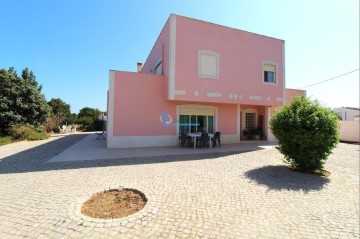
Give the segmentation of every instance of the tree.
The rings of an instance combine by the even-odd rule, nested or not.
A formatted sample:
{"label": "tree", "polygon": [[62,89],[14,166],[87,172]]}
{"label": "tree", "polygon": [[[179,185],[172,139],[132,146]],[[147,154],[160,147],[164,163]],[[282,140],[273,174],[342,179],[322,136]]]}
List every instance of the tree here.
{"label": "tree", "polygon": [[12,66],[9,70],[1,69],[0,74],[0,134],[8,134],[9,126],[16,124],[29,124],[37,128],[44,125],[49,115],[50,110],[44,96],[41,92],[41,86],[39,86],[32,71],[29,72],[27,68],[22,71],[22,77],[19,77]]}
{"label": "tree", "polygon": [[30,70],[26,67],[22,72],[22,76],[21,74],[23,80],[27,82],[29,84],[34,86],[35,87],[41,92],[42,88],[42,85],[39,85],[37,81],[36,82],[36,78],[32,71],[28,71]]}
{"label": "tree", "polygon": [[339,141],[339,124],[337,114],[330,110],[321,106],[319,102],[311,100],[305,97],[295,97],[291,103],[287,104],[275,113],[270,122],[271,128],[274,135],[277,139],[279,144],[278,148],[281,153],[285,156],[285,160],[295,169],[302,171],[309,171],[322,170],[325,162],[332,150]]}
{"label": "tree", "polygon": [[98,117],[104,113],[99,110],[99,109],[87,107],[83,107],[85,108],[81,109],[78,115],[77,123],[80,124],[81,128],[84,130],[88,131],[101,130],[101,128],[99,122]]}
{"label": "tree", "polygon": [[59,126],[67,122],[72,115],[71,114],[70,105],[66,103],[62,100],[58,98],[52,98],[48,103],[51,109],[52,116],[52,118],[53,116],[58,127]]}
{"label": "tree", "polygon": [[75,113],[73,113],[69,115],[67,119],[68,124],[75,124],[77,121],[77,114]]}

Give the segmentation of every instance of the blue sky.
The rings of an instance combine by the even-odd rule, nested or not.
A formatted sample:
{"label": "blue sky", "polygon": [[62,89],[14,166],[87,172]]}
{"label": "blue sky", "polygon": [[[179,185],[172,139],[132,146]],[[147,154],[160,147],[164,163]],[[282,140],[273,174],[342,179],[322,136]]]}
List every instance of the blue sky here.
{"label": "blue sky", "polygon": [[[19,73],[26,67],[32,70],[43,87],[43,91],[48,101],[52,98],[60,98],[71,105],[72,112],[78,113],[83,106],[106,110],[106,92],[108,88],[108,69],[136,71],[136,63],[145,61],[163,26],[171,13],[177,14],[285,40],[286,44],[286,88],[298,88],[331,78],[359,68],[359,0],[316,0],[288,1],[284,0],[214,1],[204,0],[161,1],[79,0],[75,1],[65,0],[60,1],[38,0],[27,1],[19,0],[0,0],[1,7],[0,22],[0,68],[15,67]],[[331,81],[307,88],[307,95],[322,102],[329,107],[337,107],[346,106],[359,107],[359,70]]]}

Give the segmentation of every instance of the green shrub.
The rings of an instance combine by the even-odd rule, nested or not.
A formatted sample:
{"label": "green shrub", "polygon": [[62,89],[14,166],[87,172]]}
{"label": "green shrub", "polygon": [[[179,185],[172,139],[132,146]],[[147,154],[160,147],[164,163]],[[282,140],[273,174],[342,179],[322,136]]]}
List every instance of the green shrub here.
{"label": "green shrub", "polygon": [[29,137],[26,138],[30,141],[39,140],[41,140],[47,139],[51,136],[45,133],[37,132],[34,133],[33,133],[27,136]]}
{"label": "green shrub", "polygon": [[60,128],[58,127],[53,127],[52,130],[54,133],[60,133]]}
{"label": "green shrub", "polygon": [[14,140],[39,140],[46,139],[50,137],[48,134],[41,132],[37,132],[34,128],[33,126],[26,124],[28,125],[12,125],[10,128],[10,134]]}
{"label": "green shrub", "polygon": [[285,157],[285,159],[294,169],[302,171],[309,171],[322,170],[325,161],[331,153],[331,151],[339,141],[339,124],[337,115],[329,109],[322,107],[319,102],[310,100],[305,97],[295,97],[292,102],[286,105],[276,112],[270,122],[271,129],[274,135],[277,139],[279,145],[278,149]]}
{"label": "green shrub", "polygon": [[3,145],[8,144],[13,142],[13,138],[10,136],[2,136],[4,137],[0,137],[0,146]]}
{"label": "green shrub", "polygon": [[36,133],[35,129],[31,126],[29,125],[12,125],[9,131],[11,136],[16,140],[23,140],[27,139],[30,134]]}

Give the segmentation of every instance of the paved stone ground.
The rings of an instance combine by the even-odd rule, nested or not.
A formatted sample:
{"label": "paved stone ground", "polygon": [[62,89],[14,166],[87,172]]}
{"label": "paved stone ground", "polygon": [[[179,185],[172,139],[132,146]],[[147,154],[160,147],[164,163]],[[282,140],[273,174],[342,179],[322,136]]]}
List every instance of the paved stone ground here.
{"label": "paved stone ground", "polygon": [[[70,135],[0,159],[0,238],[22,237],[39,238],[359,238],[359,145],[341,144],[336,148],[326,164],[326,168],[332,173],[330,177],[326,178],[292,172],[283,166],[282,157],[276,150],[270,149],[239,153],[219,153],[195,155],[184,155],[125,159],[99,160],[78,162],[46,163],[54,156],[81,139],[84,135]],[[109,188],[120,186],[140,189],[150,199],[144,210],[125,219],[109,220],[94,220],[80,215],[79,206],[90,194]]]}

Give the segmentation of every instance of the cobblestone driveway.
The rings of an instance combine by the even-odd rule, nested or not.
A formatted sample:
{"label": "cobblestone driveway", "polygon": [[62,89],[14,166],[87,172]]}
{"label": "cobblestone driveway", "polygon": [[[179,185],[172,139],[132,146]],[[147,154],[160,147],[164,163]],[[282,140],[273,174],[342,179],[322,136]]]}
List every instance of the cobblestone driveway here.
{"label": "cobblestone driveway", "polygon": [[[359,238],[359,145],[340,144],[325,166],[332,173],[329,178],[325,178],[293,172],[282,166],[282,157],[276,150],[271,149],[242,153],[220,153],[203,155],[186,155],[110,160],[57,163],[46,163],[54,156],[81,139],[84,135],[71,135],[7,157],[0,159],[0,238],[19,237],[46,238],[233,238]],[[120,185],[139,189],[149,197],[149,203],[145,211],[123,220],[92,220],[79,216],[79,206],[86,195]]]}

